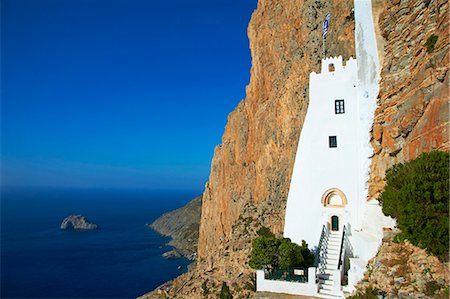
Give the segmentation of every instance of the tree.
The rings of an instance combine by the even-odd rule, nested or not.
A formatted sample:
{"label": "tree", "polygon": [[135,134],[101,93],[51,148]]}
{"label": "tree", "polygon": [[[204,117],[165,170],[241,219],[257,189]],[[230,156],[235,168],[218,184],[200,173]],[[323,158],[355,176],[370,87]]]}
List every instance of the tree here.
{"label": "tree", "polygon": [[298,244],[292,243],[290,239],[283,239],[280,243],[278,250],[279,255],[278,258],[278,265],[282,268],[286,268],[300,266],[304,259],[302,255],[302,248]]}
{"label": "tree", "polygon": [[301,246],[295,243],[292,243],[289,238],[276,238],[273,233],[272,234],[268,228],[263,227],[256,233],[259,235],[252,243],[252,250],[249,265],[255,269],[260,269],[264,266],[280,267],[284,268],[299,267],[299,266],[306,267],[311,266],[314,260],[314,256],[308,248],[308,245],[303,240]]}
{"label": "tree", "polygon": [[278,239],[273,235],[265,235],[257,237],[252,243],[252,251],[249,263],[250,267],[256,269],[260,269],[264,266],[269,265],[274,265],[274,266],[278,264],[278,248],[280,244],[280,240]]}
{"label": "tree", "polygon": [[449,232],[448,222],[449,194],[449,154],[441,151],[434,151],[420,155],[416,160],[395,165],[386,172],[386,188],[379,198],[382,205],[383,213],[396,218],[398,227],[402,230],[401,238],[407,239],[413,244],[426,249],[430,253],[435,255],[444,260],[448,259],[449,242],[448,244]]}
{"label": "tree", "polygon": [[226,283],[227,282],[223,282],[220,295],[220,299],[232,299],[233,297],[229,288]]}

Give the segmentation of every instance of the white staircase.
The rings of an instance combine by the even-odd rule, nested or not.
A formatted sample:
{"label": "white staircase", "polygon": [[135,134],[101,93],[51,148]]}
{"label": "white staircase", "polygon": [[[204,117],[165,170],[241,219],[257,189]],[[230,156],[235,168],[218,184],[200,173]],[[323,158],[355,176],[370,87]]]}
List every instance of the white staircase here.
{"label": "white staircase", "polygon": [[341,289],[338,293],[334,289],[334,275],[336,275],[336,270],[338,270],[339,258],[341,248],[342,236],[343,231],[330,231],[327,242],[325,258],[325,266],[324,273],[319,274],[319,292],[320,297],[325,298],[343,298]]}

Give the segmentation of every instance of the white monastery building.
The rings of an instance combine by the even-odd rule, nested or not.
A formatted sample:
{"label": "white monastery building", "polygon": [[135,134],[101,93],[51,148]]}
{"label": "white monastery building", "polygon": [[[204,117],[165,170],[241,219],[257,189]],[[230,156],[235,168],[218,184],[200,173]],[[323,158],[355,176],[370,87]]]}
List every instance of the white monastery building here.
{"label": "white monastery building", "polygon": [[317,74],[311,72],[309,80],[309,104],[299,141],[287,203],[284,230],[284,236],[299,244],[304,240],[318,253],[317,265],[308,269],[307,282],[272,280],[267,279],[264,270],[257,270],[257,290],[314,296],[326,298],[343,298],[345,293],[353,292],[355,285],[362,277],[369,259],[375,256],[381,243],[384,227],[392,227],[396,224],[392,219],[384,216],[377,201],[367,201],[367,185],[372,148],[370,144],[370,135],[379,87],[380,69],[370,0],[355,0],[354,6],[355,22],[356,59],[343,60],[341,56],[322,59],[321,71]]}

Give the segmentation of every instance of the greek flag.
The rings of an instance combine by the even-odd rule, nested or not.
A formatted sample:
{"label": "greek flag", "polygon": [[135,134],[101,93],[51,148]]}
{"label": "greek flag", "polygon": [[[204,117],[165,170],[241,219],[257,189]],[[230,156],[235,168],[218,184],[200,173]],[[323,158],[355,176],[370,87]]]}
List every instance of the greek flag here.
{"label": "greek flag", "polygon": [[330,14],[327,14],[327,15],[323,23],[323,37],[325,37],[328,31],[328,27],[330,18]]}

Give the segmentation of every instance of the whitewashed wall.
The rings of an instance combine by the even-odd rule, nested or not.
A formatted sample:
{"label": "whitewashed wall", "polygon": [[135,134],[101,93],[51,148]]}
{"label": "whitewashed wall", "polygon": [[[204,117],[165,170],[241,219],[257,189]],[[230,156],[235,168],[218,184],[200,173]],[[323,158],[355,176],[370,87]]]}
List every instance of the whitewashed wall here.
{"label": "whitewashed wall", "polygon": [[[358,195],[358,182],[359,168],[358,149],[361,142],[358,138],[358,125],[357,80],[357,67],[355,59],[350,59],[344,67],[342,57],[323,59],[321,74],[310,73],[309,95],[310,101],[304,124],[301,133],[287,202],[284,235],[299,244],[303,238],[312,247],[317,246],[323,224],[334,214],[340,215],[340,225],[347,221],[353,222],[356,214]],[[337,188],[344,192],[348,201],[346,208],[323,208],[321,201],[323,195],[329,188]],[[345,99],[345,114],[335,114],[335,103],[336,99]],[[337,136],[337,148],[329,148],[329,136]],[[328,68],[329,64],[334,64],[335,72],[329,72]]]}
{"label": "whitewashed wall", "polygon": [[[371,0],[355,0],[354,4],[355,22],[355,31],[356,53],[358,69],[358,79],[357,92],[360,103],[359,107],[360,111],[359,113],[360,117],[358,127],[361,140],[359,152],[361,157],[358,197],[366,199],[368,194],[367,183],[369,179],[369,173],[371,160],[370,158],[373,154],[373,150],[370,141],[374,115],[377,104],[377,99],[379,91],[380,70],[372,11]],[[354,228],[361,229],[363,220],[364,201],[360,201],[359,214],[359,218]]]}
{"label": "whitewashed wall", "polygon": [[264,278],[264,270],[256,270],[256,290],[262,292],[266,291],[269,292],[290,294],[294,295],[315,296],[317,295],[317,285],[315,282],[315,268],[309,268],[309,282],[305,283],[285,281],[275,280],[269,280]]}

